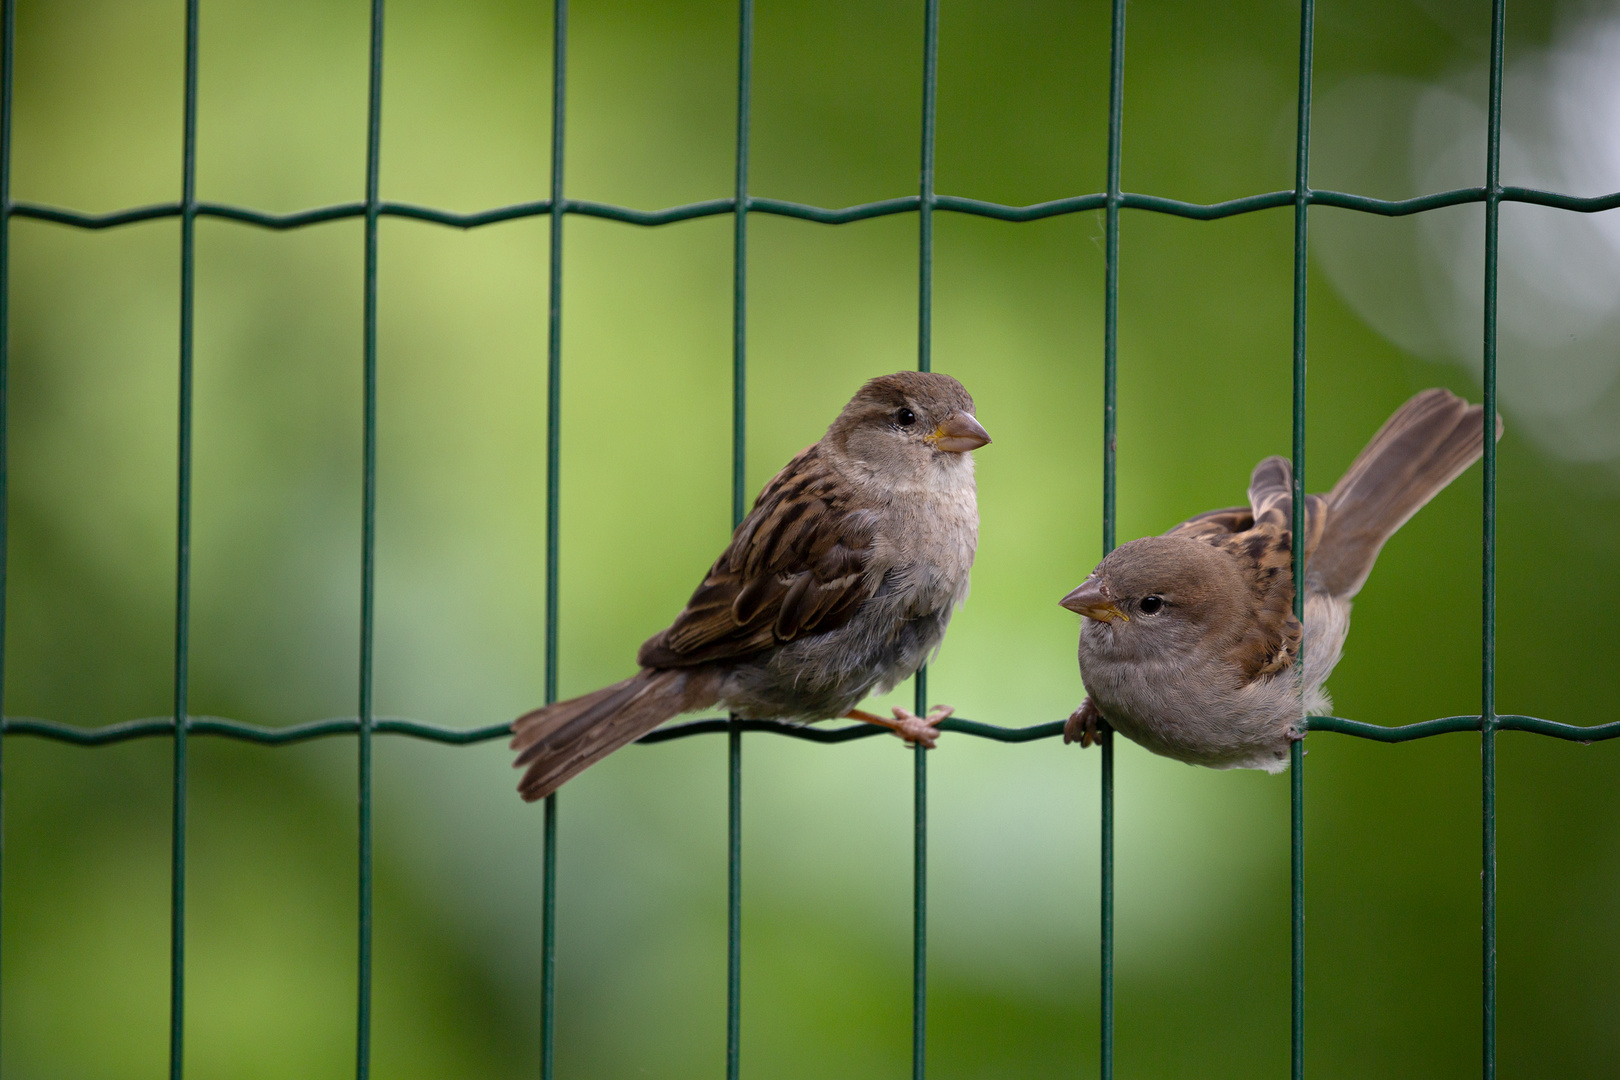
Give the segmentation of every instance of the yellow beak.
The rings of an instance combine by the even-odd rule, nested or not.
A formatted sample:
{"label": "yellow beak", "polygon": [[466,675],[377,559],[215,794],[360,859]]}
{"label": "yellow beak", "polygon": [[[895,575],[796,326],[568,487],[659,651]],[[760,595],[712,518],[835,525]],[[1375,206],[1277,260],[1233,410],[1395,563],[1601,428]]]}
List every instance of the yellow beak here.
{"label": "yellow beak", "polygon": [[941,451],[955,453],[966,452],[990,443],[992,439],[973,415],[965,411],[957,411],[941,423],[925,440]]}
{"label": "yellow beak", "polygon": [[1106,587],[1094,574],[1061,600],[1060,605],[1083,616],[1100,621],[1110,622],[1117,619],[1129,622],[1129,617],[1113,602]]}

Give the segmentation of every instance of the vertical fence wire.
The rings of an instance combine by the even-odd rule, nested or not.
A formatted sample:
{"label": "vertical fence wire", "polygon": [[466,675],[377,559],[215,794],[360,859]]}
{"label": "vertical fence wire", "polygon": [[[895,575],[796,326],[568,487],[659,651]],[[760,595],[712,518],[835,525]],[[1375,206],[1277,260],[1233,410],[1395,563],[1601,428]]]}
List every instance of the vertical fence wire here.
{"label": "vertical fence wire", "polygon": [[[12,94],[15,26],[15,0],[0,0],[0,101],[0,706],[3,706],[5,683],[5,633],[8,591],[9,517],[9,269]],[[3,897],[4,828],[3,739],[0,739],[0,897]],[[0,902],[0,917],[4,903]]]}
{"label": "vertical fence wire", "polygon": [[1482,1073],[1486,1080],[1494,1080],[1496,1069],[1496,791],[1495,636],[1496,626],[1495,537],[1496,516],[1497,316],[1499,215],[1501,195],[1500,158],[1502,79],[1504,62],[1505,0],[1494,0],[1492,10],[1485,218],[1483,349],[1484,427],[1482,535],[1482,674],[1481,701],[1482,888]]}
{"label": "vertical fence wire", "polygon": [[[566,99],[567,0],[554,0],[553,17],[550,209],[548,246],[547,399],[544,648],[544,700],[547,705],[557,700],[559,603],[562,253],[564,211],[564,162]],[[552,1080],[555,1064],[556,918],[558,795],[554,792],[544,800],[543,846],[541,1000],[541,1079]]]}
{"label": "vertical fence wire", "polygon": [[171,964],[170,1077],[177,1080],[183,1075],[184,1041],[185,908],[188,752],[190,541],[192,462],[193,342],[195,273],[197,64],[199,0],[186,0],[185,19],[180,276],[179,376],[178,402],[174,690],[174,724],[171,859]]}
{"label": "vertical fence wire", "polygon": [[[1294,584],[1294,613],[1303,626],[1305,586],[1305,479],[1307,362],[1307,309],[1309,170],[1314,34],[1314,0],[1301,0],[1300,14],[1294,236],[1292,395],[1292,572]],[[1302,696],[1298,738],[1290,744],[1290,890],[1291,1078],[1304,1080],[1304,779],[1303,775],[1305,722]],[[1303,687],[1304,637],[1295,662]]]}
{"label": "vertical fence wire", "polygon": [[[925,0],[919,215],[918,371],[931,371],[933,238],[938,38],[938,0]],[[926,1074],[927,908],[927,750],[920,742],[914,745],[914,876],[912,1026],[912,1073],[914,1080],[923,1080]],[[923,666],[914,677],[914,713],[920,717],[928,714],[927,669]]]}
{"label": "vertical fence wire", "polygon": [[728,833],[727,963],[726,1036],[726,1080],[737,1080],[740,1074],[741,875],[741,826],[742,735],[737,717],[733,714],[729,720],[728,743]]}
{"label": "vertical fence wire", "polygon": [[541,1080],[551,1080],[555,1066],[554,1043],[555,1019],[555,958],[557,806],[554,793],[546,799],[544,805],[542,870],[543,874],[542,900],[541,1023]]}
{"label": "vertical fence wire", "polygon": [[[1110,42],[1110,83],[1107,166],[1105,262],[1102,556],[1114,550],[1116,535],[1117,367],[1118,279],[1120,221],[1126,0],[1113,0]],[[1104,723],[1099,726],[1100,774],[1100,940],[1099,1073],[1102,1080],[1112,1080],[1114,1073],[1114,745],[1113,731]]]}
{"label": "vertical fence wire", "polygon": [[[732,525],[735,530],[746,514],[747,243],[753,15],[752,0],[740,0],[738,27],[738,67],[735,181],[734,252],[732,491]],[[726,1080],[737,1080],[740,1073],[741,931],[742,735],[736,714],[730,715],[728,737],[728,840],[726,1063]]]}
{"label": "vertical fence wire", "polygon": [[[918,371],[931,372],[933,236],[935,149],[935,121],[937,90],[937,62],[938,0],[925,0],[920,186],[918,210],[919,247]],[[925,702],[919,697],[916,711],[923,712]]]}
{"label": "vertical fence wire", "polygon": [[738,78],[735,179],[734,254],[732,493],[732,528],[741,523],[747,511],[746,463],[747,231],[749,203],[749,182],[753,11],[752,0],[739,0]]}
{"label": "vertical fence wire", "polygon": [[369,1076],[371,1023],[373,830],[372,813],[373,658],[374,648],[377,432],[377,303],[380,152],[384,0],[371,0],[364,242],[363,317],[363,440],[361,638],[359,665],[358,787],[359,802],[356,1078],[364,1080]]}

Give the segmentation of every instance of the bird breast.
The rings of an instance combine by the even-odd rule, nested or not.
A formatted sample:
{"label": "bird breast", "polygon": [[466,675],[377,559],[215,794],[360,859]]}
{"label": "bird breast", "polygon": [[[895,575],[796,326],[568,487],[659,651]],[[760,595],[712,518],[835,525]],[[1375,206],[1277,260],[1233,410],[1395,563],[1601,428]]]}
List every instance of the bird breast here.
{"label": "bird breast", "polygon": [[965,599],[969,585],[969,573],[976,553],[978,517],[971,458],[963,453],[942,464],[929,483],[895,496],[882,516],[867,572],[882,580],[883,588],[904,618],[953,608]]}

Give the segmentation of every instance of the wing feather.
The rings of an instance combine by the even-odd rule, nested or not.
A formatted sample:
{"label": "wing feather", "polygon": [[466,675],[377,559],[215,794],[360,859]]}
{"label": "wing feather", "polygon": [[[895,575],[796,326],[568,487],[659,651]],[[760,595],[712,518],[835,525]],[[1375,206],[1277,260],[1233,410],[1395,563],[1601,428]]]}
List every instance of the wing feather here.
{"label": "wing feather", "polygon": [[865,572],[873,541],[873,514],[853,507],[850,493],[822,455],[818,443],[795,457],[767,486],[675,623],[643,644],[637,661],[644,667],[669,668],[745,658],[805,634],[827,632],[845,624],[878,584]]}
{"label": "wing feather", "polygon": [[1245,531],[1253,526],[1254,520],[1252,510],[1246,506],[1204,512],[1181,523],[1169,530],[1165,535],[1215,539],[1232,533]]}
{"label": "wing feather", "polygon": [[[1292,572],[1292,464],[1287,458],[1272,456],[1258,463],[1253,472],[1248,493],[1249,505],[1206,512],[1181,523],[1166,534],[1204,540],[1230,553],[1240,566],[1252,592],[1246,633],[1229,648],[1226,656],[1250,681],[1284,671],[1297,660],[1303,630],[1293,611],[1294,591]],[[1327,500],[1318,494],[1306,496],[1306,555],[1308,559],[1324,532],[1329,511]]]}

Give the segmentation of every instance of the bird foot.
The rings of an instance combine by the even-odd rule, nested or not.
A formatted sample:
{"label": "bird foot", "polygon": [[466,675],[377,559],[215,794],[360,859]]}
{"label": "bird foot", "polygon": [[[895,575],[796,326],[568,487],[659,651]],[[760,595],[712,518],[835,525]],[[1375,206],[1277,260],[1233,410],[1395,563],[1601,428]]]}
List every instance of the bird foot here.
{"label": "bird foot", "polygon": [[1064,744],[1079,742],[1082,748],[1087,748],[1099,741],[1100,731],[1106,722],[1097,708],[1088,696],[1065,722],[1064,733]]}
{"label": "bird foot", "polygon": [[858,709],[849,711],[843,718],[857,720],[886,728],[898,736],[914,744],[919,744],[929,749],[935,748],[940,732],[936,724],[954,712],[954,706],[937,706],[923,719],[906,710],[898,707],[893,708],[894,719],[878,716]]}
{"label": "bird foot", "polygon": [[1287,729],[1286,734],[1287,738],[1290,743],[1303,741],[1307,734],[1308,729],[1302,724],[1292,724]]}
{"label": "bird foot", "polygon": [[892,728],[895,734],[913,744],[919,744],[928,749],[935,749],[940,733],[937,724],[955,711],[953,706],[935,706],[924,719],[898,706],[892,709],[896,723]]}

